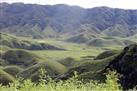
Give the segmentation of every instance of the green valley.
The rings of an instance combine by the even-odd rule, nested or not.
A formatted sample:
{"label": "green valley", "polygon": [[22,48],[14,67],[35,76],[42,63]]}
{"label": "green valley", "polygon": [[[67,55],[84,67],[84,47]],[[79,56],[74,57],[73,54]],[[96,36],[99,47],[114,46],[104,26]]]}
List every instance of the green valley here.
{"label": "green valley", "polygon": [[28,4],[20,3],[0,3],[0,57],[0,91],[121,91],[136,90],[137,82],[136,78],[137,76],[137,10],[127,9],[123,9],[104,7],[96,7],[87,9],[77,6],[72,6],[63,4],[51,5]]}

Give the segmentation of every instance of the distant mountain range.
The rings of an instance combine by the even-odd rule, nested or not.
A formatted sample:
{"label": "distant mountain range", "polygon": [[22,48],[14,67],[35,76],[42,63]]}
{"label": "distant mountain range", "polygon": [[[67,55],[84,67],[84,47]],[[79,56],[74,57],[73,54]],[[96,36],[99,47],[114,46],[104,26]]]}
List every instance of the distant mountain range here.
{"label": "distant mountain range", "polygon": [[83,34],[85,35],[85,33],[95,37],[95,35],[100,36],[122,37],[128,37],[137,34],[137,10],[127,10],[114,8],[104,7],[98,7],[87,9],[82,8],[77,6],[70,6],[61,4],[50,6],[52,5],[41,5],[31,4],[15,3],[11,4],[5,3],[1,3],[0,6],[0,12],[1,10],[0,19],[0,32],[4,32],[12,34],[19,36],[25,36],[35,38],[43,38],[47,37],[54,38],[64,37],[64,36],[68,38],[67,40],[71,40],[72,38],[70,37],[75,37],[80,35]]}

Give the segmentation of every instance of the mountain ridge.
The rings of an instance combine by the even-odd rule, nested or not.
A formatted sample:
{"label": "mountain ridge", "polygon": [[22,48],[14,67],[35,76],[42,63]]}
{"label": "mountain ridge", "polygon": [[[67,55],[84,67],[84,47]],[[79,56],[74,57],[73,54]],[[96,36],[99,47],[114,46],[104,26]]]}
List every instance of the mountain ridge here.
{"label": "mountain ridge", "polygon": [[[129,10],[114,8],[104,7],[98,7],[86,9],[76,6],[71,6],[63,4],[51,5],[45,5],[29,4],[17,3],[11,4],[5,3],[1,3],[1,7],[2,7],[0,10],[1,11],[0,20],[0,32],[3,32],[12,33],[19,36],[21,35],[22,36],[26,35],[34,37],[38,38],[36,37],[40,35],[42,35],[43,36],[39,38],[46,37],[44,36],[48,37],[51,35],[42,31],[44,31],[44,29],[48,31],[46,27],[51,26],[52,30],[58,33],[58,35],[61,35],[65,33],[73,33],[73,31],[77,31],[80,32],[79,29],[80,27],[84,25],[88,25],[87,27],[95,27],[90,30],[93,31],[100,30],[99,34],[103,31],[107,29],[111,29],[111,31],[114,31],[116,25],[123,26],[122,28],[121,26],[121,30],[127,31],[126,34],[128,36],[133,35],[137,32],[133,33],[135,32],[129,31],[132,29],[133,31],[137,29],[137,10],[133,10],[127,9]],[[131,34],[129,35],[128,33],[130,32]],[[84,29],[87,30],[86,28]]]}

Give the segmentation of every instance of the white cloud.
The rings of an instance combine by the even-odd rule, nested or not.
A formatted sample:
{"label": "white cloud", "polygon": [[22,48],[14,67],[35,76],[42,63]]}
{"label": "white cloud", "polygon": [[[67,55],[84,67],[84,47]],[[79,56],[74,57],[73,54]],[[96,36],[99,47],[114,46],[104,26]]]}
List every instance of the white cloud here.
{"label": "white cloud", "polygon": [[49,4],[53,5],[56,4],[65,4],[74,5],[78,5],[82,7],[89,8],[95,7],[98,6],[106,6],[115,8],[119,8],[132,9],[137,9],[137,0],[1,0],[1,2],[10,2],[8,3],[18,2],[31,3],[44,4],[42,5]]}

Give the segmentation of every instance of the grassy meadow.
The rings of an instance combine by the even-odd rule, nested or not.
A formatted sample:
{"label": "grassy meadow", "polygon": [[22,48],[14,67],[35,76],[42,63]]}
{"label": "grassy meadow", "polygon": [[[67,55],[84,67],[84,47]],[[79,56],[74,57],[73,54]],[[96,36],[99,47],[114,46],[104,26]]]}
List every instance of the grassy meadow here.
{"label": "grassy meadow", "polygon": [[[101,52],[105,51],[106,48],[95,47],[86,45],[87,44],[82,44],[70,43],[63,41],[51,39],[47,39],[43,40],[34,40],[36,41],[44,43],[46,43],[58,46],[62,48],[64,48],[67,50],[60,50],[62,51],[58,50],[51,50],[53,51],[49,50],[33,51],[32,52],[40,55],[41,56],[42,56],[53,59],[60,59],[64,58],[69,57],[75,58],[76,60],[80,60],[81,57],[89,56],[93,56],[94,57],[101,53]],[[112,47],[109,49],[114,49],[116,48],[112,48]],[[116,47],[119,48],[121,47]]]}

